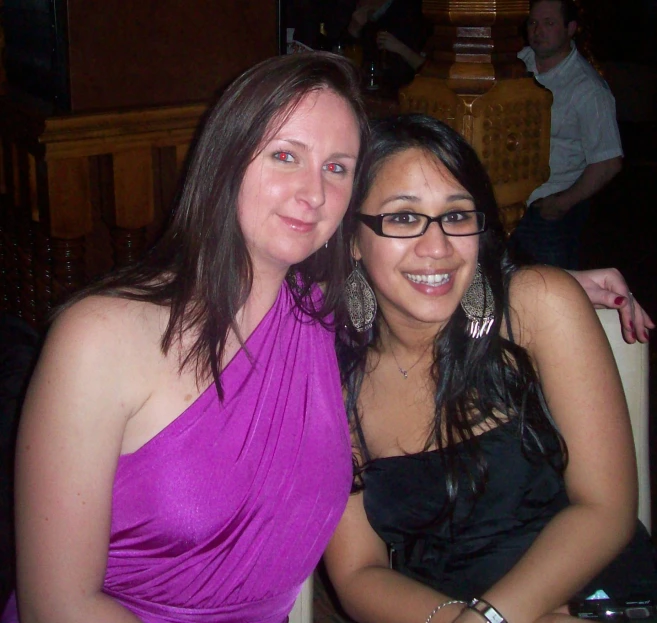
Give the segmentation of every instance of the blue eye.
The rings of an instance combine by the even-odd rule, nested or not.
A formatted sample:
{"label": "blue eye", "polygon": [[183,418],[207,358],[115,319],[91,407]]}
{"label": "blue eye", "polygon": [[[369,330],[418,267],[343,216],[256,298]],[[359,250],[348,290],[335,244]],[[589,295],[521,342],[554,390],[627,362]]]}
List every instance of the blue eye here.
{"label": "blue eye", "polygon": [[294,157],[291,153],[282,151],[278,152],[275,152],[273,156],[275,160],[279,161],[280,162],[294,162]]}

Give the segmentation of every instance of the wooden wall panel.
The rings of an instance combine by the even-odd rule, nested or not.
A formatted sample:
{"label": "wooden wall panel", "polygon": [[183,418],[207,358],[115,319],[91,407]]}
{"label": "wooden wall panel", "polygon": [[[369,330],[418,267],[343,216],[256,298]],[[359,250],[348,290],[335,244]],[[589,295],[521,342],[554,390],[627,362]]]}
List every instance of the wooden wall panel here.
{"label": "wooden wall panel", "polygon": [[135,107],[175,104],[208,99],[220,87],[257,62],[277,53],[277,0],[113,0],[68,0],[69,68],[71,92],[71,111],[76,112],[97,109]]}

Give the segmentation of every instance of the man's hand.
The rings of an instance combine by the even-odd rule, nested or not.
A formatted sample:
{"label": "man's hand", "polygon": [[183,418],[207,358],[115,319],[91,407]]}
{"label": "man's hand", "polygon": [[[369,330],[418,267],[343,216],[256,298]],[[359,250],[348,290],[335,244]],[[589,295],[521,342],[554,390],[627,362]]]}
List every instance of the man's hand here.
{"label": "man's hand", "polygon": [[566,204],[564,201],[561,193],[556,193],[534,201],[532,205],[538,208],[540,214],[543,219],[552,221],[557,220],[561,220],[567,213],[571,206]]}
{"label": "man's hand", "polygon": [[348,27],[348,32],[354,37],[358,38],[362,29],[372,18],[380,4],[374,1],[362,0],[355,9],[352,14],[350,23]]}
{"label": "man's hand", "polygon": [[564,217],[570,208],[583,201],[590,198],[604,187],[622,168],[622,157],[617,157],[587,165],[583,172],[573,185],[552,195],[536,200],[531,204],[537,206],[542,217],[547,220],[558,220]]}
{"label": "man's hand", "polygon": [[377,34],[377,45],[379,49],[389,51],[401,55],[402,55],[408,47],[400,41],[392,34],[386,31],[379,31]]}
{"label": "man's hand", "polygon": [[367,23],[374,12],[374,10],[370,5],[361,6],[354,11],[352,15],[352,21],[361,28]]}
{"label": "man's hand", "polygon": [[416,71],[423,65],[426,59],[422,55],[417,53],[389,32],[380,30],[377,34],[377,45],[380,50],[387,50],[402,57],[407,64]]}

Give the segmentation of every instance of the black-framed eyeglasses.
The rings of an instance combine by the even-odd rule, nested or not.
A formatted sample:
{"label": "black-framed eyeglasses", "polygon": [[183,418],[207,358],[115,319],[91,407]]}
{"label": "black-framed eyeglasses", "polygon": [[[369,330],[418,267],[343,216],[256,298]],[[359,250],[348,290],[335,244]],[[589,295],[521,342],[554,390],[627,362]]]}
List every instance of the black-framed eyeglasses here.
{"label": "black-framed eyeglasses", "polygon": [[480,234],[486,230],[485,216],[483,212],[472,210],[458,210],[445,213],[433,218],[422,213],[407,212],[385,213],[377,215],[368,215],[360,213],[356,215],[359,220],[370,228],[379,236],[393,238],[412,238],[422,236],[433,222],[437,223],[444,234],[448,236],[468,236]]}

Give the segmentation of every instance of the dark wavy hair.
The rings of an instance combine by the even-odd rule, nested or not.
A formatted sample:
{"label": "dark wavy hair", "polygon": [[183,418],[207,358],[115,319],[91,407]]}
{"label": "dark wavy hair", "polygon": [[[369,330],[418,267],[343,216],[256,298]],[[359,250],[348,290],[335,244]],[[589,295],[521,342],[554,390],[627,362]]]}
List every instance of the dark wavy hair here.
{"label": "dark wavy hair", "polygon": [[[513,341],[509,316],[508,290],[511,277],[516,269],[507,256],[497,206],[489,178],[475,151],[459,134],[443,123],[426,115],[412,114],[385,119],[372,125],[370,149],[365,156],[362,182],[356,186],[359,194],[354,198],[361,206],[385,163],[395,155],[412,148],[421,149],[441,163],[473,197],[476,209],[486,214],[487,230],[479,237],[479,264],[492,289],[495,309],[495,321],[489,333],[478,339],[469,338],[466,331],[467,319],[460,305],[434,341],[432,379],[435,386],[435,417],[424,448],[437,447],[444,464],[450,505],[456,500],[460,473],[468,475],[471,493],[476,496],[484,490],[488,466],[481,452],[474,428],[485,420],[499,425],[509,418],[517,418],[524,453],[530,457],[547,458],[557,469],[562,469],[567,459],[565,445],[548,411],[537,375],[527,352]],[[342,380],[347,392],[347,409],[354,431],[360,431],[358,397],[365,373],[368,354],[380,347],[380,316],[369,334],[359,334],[349,325],[341,327],[337,341]],[[367,448],[356,448],[365,460],[355,458],[356,470],[355,489],[360,488],[362,471],[367,468]],[[345,224],[347,242],[352,243],[359,227],[352,213]],[[460,441],[467,441],[462,446],[474,461],[466,461],[457,453],[446,450]],[[544,444],[545,433],[557,443]],[[504,321],[508,337],[504,337],[500,330]],[[474,474],[467,464],[476,465]]]}
{"label": "dark wavy hair", "polygon": [[[309,53],[271,58],[249,69],[232,83],[209,110],[197,136],[188,163],[187,172],[168,227],[161,239],[140,262],[110,275],[77,295],[71,303],[92,293],[133,299],[170,307],[171,314],[160,344],[164,354],[186,333],[192,331],[195,337],[191,348],[185,352],[181,367],[194,366],[199,382],[211,373],[219,394],[223,398],[219,372],[228,333],[232,329],[240,339],[235,319],[251,290],[253,278],[252,264],[238,220],[238,198],[245,171],[268,139],[282,126],[307,94],[326,89],[343,98],[352,109],[359,125],[361,148],[355,174],[359,177],[369,133],[367,118],[362,105],[359,73],[347,59],[328,53]],[[299,265],[291,266],[287,277],[298,307],[325,325],[338,302],[349,262],[341,225],[326,245]],[[321,307],[314,306],[308,293],[315,283],[325,283],[325,295]]]}

